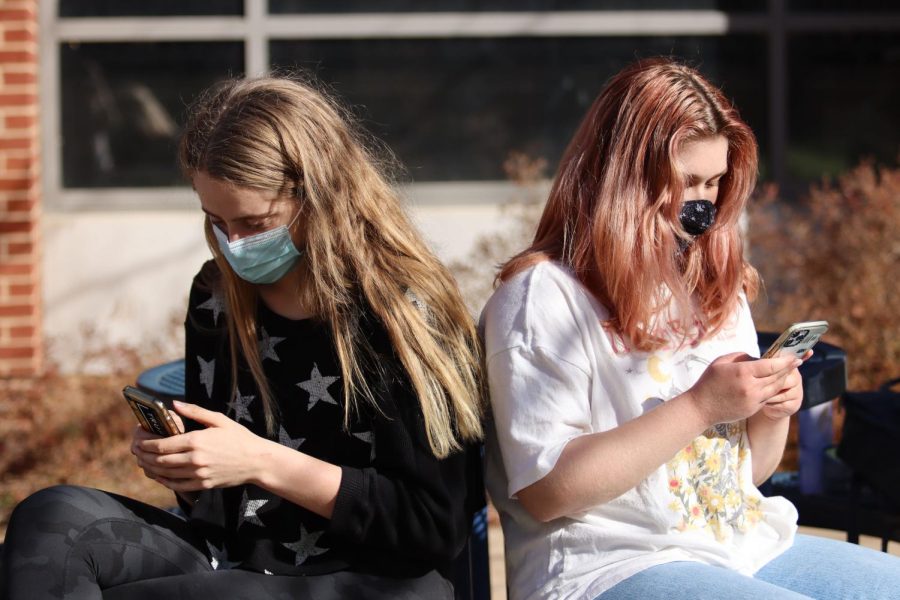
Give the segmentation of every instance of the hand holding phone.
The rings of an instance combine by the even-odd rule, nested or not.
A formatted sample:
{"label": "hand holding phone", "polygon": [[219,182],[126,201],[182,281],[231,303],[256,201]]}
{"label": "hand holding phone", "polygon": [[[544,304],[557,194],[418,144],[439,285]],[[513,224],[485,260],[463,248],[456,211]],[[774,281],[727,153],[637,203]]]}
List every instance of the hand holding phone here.
{"label": "hand holding phone", "polygon": [[123,395],[130,406],[142,428],[149,433],[165,437],[177,435],[182,433],[170,413],[161,400],[133,386],[126,386],[122,391]]}
{"label": "hand holding phone", "polygon": [[828,323],[824,321],[812,321],[808,322],[798,322],[789,326],[763,354],[761,358],[771,358],[789,353],[800,359],[814,346],[828,329]]}

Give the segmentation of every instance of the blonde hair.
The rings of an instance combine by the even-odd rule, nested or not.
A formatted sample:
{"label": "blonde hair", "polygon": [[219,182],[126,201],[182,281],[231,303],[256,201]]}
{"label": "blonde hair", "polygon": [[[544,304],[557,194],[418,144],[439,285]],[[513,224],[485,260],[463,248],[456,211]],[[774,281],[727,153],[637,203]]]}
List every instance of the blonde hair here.
{"label": "blonde hair", "polygon": [[[757,145],[753,133],[721,91],[690,67],[662,58],[634,62],[613,77],[597,97],[564,153],[546,206],[531,246],[504,265],[497,279],[504,280],[539,261],[556,260],[570,267],[584,286],[608,309],[610,317],[604,324],[637,350],[650,351],[671,343],[673,335],[682,342],[709,338],[721,329],[735,312],[742,288],[751,300],[760,286],[756,270],[744,260],[738,220],[755,185],[757,173]],[[728,172],[720,179],[716,221],[712,229],[694,241],[683,255],[678,250],[678,239],[688,239],[678,220],[686,183],[674,156],[685,143],[721,135],[728,141]],[[678,305],[680,318],[671,322],[663,316],[671,301]]]}
{"label": "blonde hair", "polygon": [[[324,94],[297,80],[286,78],[231,80],[213,87],[194,104],[179,147],[180,164],[187,177],[199,172],[237,186],[274,192],[297,201],[306,235],[302,286],[298,293],[317,318],[329,324],[342,372],[346,427],[360,397],[378,408],[360,365],[373,362],[374,351],[360,329],[360,320],[369,307],[384,327],[420,402],[430,448],[438,458],[482,437],[483,380],[477,331],[450,273],[429,250],[404,213],[398,195],[347,118]],[[207,220],[205,237],[224,278],[233,383],[235,387],[238,353],[246,360],[263,400],[268,430],[274,430],[277,411],[257,348],[256,289],[235,274],[219,250]]]}

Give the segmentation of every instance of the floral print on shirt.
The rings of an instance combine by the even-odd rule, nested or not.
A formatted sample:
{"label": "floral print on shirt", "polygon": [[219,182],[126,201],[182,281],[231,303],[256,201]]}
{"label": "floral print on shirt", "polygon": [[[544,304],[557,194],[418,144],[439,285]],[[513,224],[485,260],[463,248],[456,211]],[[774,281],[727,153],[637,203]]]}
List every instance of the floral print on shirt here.
{"label": "floral print on shirt", "polygon": [[720,542],[730,541],[736,532],[745,533],[756,526],[764,518],[760,507],[762,496],[752,483],[752,471],[744,421],[733,423],[716,425],[695,439],[667,463],[668,487],[671,497],[668,507],[676,516],[675,529],[679,531],[701,530],[710,533]]}

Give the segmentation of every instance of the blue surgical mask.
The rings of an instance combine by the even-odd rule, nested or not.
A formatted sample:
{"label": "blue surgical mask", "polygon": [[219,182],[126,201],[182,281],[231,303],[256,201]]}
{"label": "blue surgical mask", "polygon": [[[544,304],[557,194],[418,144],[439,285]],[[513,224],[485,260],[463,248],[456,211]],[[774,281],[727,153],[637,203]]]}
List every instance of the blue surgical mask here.
{"label": "blue surgical mask", "polygon": [[289,230],[299,215],[299,213],[289,225],[283,225],[264,232],[229,242],[227,236],[214,224],[212,228],[220,249],[226,259],[237,275],[249,283],[258,284],[270,284],[279,280],[295,266],[302,254],[294,245]]}

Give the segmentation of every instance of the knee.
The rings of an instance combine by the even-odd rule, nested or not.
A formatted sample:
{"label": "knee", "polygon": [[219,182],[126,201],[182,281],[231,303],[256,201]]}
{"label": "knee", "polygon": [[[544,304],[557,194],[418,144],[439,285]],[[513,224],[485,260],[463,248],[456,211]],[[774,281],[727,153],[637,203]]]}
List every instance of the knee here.
{"label": "knee", "polygon": [[82,524],[86,521],[94,520],[93,511],[87,509],[92,505],[97,505],[98,496],[103,493],[89,488],[67,485],[57,485],[42,489],[30,495],[17,505],[10,517],[8,535],[14,535],[20,530],[33,528],[42,523],[55,523]]}

